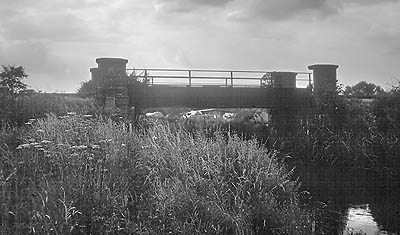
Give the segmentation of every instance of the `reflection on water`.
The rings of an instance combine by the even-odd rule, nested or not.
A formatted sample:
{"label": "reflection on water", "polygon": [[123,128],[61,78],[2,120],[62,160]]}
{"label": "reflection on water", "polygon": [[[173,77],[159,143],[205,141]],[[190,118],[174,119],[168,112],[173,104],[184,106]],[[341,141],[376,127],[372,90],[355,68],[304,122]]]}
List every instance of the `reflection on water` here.
{"label": "reflection on water", "polygon": [[314,215],[316,222],[316,234],[343,234],[347,235],[354,234],[388,234],[393,235],[400,234],[400,176],[385,176],[384,174],[367,171],[354,170],[354,168],[334,167],[297,166],[294,177],[298,177],[302,185],[301,190],[309,192],[305,202],[312,206]]}
{"label": "reflection on water", "polygon": [[364,205],[361,205],[348,208],[347,217],[347,222],[344,234],[347,235],[353,234],[358,232],[363,234],[370,235],[383,234],[387,234],[387,232],[380,230],[377,223],[375,222],[370,210],[368,204]]}

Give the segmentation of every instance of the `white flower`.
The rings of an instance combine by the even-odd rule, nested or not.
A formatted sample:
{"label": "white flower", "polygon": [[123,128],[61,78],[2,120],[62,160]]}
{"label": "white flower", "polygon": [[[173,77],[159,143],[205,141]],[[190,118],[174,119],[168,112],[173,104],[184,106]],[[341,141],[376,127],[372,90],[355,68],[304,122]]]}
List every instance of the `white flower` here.
{"label": "white flower", "polygon": [[90,147],[94,149],[99,149],[101,147],[99,145],[95,145],[95,144]]}

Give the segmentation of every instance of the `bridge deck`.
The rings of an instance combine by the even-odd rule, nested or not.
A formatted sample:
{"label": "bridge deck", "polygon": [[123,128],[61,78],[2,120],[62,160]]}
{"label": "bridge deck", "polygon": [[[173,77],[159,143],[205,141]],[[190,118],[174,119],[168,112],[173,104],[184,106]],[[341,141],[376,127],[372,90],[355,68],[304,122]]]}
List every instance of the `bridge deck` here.
{"label": "bridge deck", "polygon": [[265,107],[300,107],[309,103],[310,94],[310,90],[306,88],[250,88],[238,87],[234,88],[216,87],[182,87],[160,86],[145,86],[143,87],[131,87],[129,90],[130,104],[136,107],[157,107],[182,106],[200,108],[214,107],[215,108],[226,108]]}

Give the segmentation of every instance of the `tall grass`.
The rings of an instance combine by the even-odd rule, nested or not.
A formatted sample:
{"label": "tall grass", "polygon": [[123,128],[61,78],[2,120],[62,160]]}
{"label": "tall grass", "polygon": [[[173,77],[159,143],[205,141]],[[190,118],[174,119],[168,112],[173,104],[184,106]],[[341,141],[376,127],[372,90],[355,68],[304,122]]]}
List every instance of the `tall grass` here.
{"label": "tall grass", "polygon": [[70,96],[59,94],[34,93],[36,94],[19,94],[21,95],[7,97],[7,102],[0,102],[0,108],[4,114],[1,117],[0,124],[1,126],[20,124],[26,122],[30,119],[44,118],[51,113],[58,115],[65,115],[70,112],[81,113],[87,114],[88,113],[95,113],[96,108],[92,99],[88,98],[81,98],[69,95]]}
{"label": "tall grass", "polygon": [[180,125],[171,126],[165,123],[154,123],[145,130],[134,130],[125,124],[103,119],[87,119],[78,116],[59,118],[54,115],[39,121],[27,132],[22,135],[23,143],[14,149],[1,144],[1,202],[1,234],[205,234],[310,234],[310,215],[300,208],[297,191],[299,183],[291,179],[291,173],[276,157],[277,152],[264,149],[254,140],[245,141],[235,135],[223,135],[219,133],[209,136],[200,131],[190,132]]}

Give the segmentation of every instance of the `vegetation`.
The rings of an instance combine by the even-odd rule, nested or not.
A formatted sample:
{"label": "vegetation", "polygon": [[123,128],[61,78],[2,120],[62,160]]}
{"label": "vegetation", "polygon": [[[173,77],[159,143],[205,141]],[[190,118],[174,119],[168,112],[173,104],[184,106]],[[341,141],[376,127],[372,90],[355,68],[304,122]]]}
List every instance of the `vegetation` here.
{"label": "vegetation", "polygon": [[25,72],[24,68],[22,66],[18,66],[12,65],[6,66],[2,65],[2,70],[0,73],[0,87],[6,87],[12,94],[16,94],[21,91],[26,89],[27,85],[26,84],[22,82],[22,80],[27,78],[28,76]]}
{"label": "vegetation", "polygon": [[[326,175],[331,180],[337,176],[338,184],[342,184],[344,174],[338,170],[346,169],[350,172],[368,169],[368,175],[389,176],[391,180],[398,179],[400,166],[400,86],[394,86],[391,91],[385,92],[378,86],[364,81],[348,88],[340,95],[340,89],[316,95],[314,114],[310,116],[299,115],[288,133],[281,134],[274,125],[261,123],[254,120],[254,110],[242,110],[233,120],[225,121],[221,118],[197,116],[184,120],[173,115],[161,120],[139,120],[137,127],[123,120],[115,121],[99,116],[92,99],[61,95],[24,92],[26,85],[21,81],[27,77],[22,67],[3,66],[0,95],[1,122],[0,139],[0,234],[241,234],[329,234],[331,227],[343,229],[345,214],[330,211],[320,205],[310,205],[303,193],[299,191],[300,182],[293,180],[294,168],[319,169],[325,166],[335,166]],[[128,86],[134,84],[145,84],[134,73],[130,76],[112,75],[103,86],[111,90],[118,86]],[[82,84],[78,94],[84,97],[93,96],[94,83],[90,81]],[[327,172],[323,169],[319,178]]]}
{"label": "vegetation", "polygon": [[[105,89],[115,87],[127,86],[135,84],[144,84],[148,82],[149,81],[144,81],[144,79],[143,78],[139,78],[139,73],[138,75],[136,71],[131,71],[133,72],[128,75],[120,72],[110,72],[105,75],[106,78],[103,84],[102,83],[102,88]],[[80,87],[79,87],[77,91],[77,95],[80,97],[93,97],[96,95],[97,89],[97,85],[94,80],[90,80],[88,81],[82,82]]]}
{"label": "vegetation", "polygon": [[78,88],[77,92],[78,96],[83,97],[94,97],[94,96],[96,93],[96,87],[92,79],[88,81],[82,82],[80,87]]}
{"label": "vegetation", "polygon": [[216,132],[212,138],[207,138],[203,132],[189,132],[179,125],[171,126],[165,123],[154,123],[145,130],[132,130],[123,124],[100,118],[92,119],[76,116],[61,118],[50,116],[43,120],[39,120],[30,128],[24,130],[25,134],[15,130],[1,132],[1,138],[15,137],[15,141],[20,143],[15,149],[5,144],[1,146],[1,224],[1,234],[170,234],[309,234],[311,215],[299,207],[298,182],[290,180],[291,173],[277,158],[276,153],[259,146],[255,140],[244,141],[234,135],[228,137]]}
{"label": "vegetation", "polygon": [[0,109],[4,110],[4,112],[0,119],[0,126],[4,127],[8,125],[14,126],[17,125],[22,125],[32,119],[45,118],[48,114],[52,113],[56,115],[63,116],[69,113],[94,114],[97,110],[92,99],[88,98],[82,98],[58,94],[35,93],[33,94],[20,94],[12,98],[6,94],[4,99],[1,101],[13,100],[13,108],[11,111],[9,107],[10,103],[4,102],[0,102]]}
{"label": "vegetation", "polygon": [[376,85],[372,83],[369,83],[365,81],[361,81],[353,86],[346,86],[345,90],[343,92],[345,96],[350,98],[367,99],[375,98],[379,95],[383,94],[385,92],[384,91],[381,87]]}

